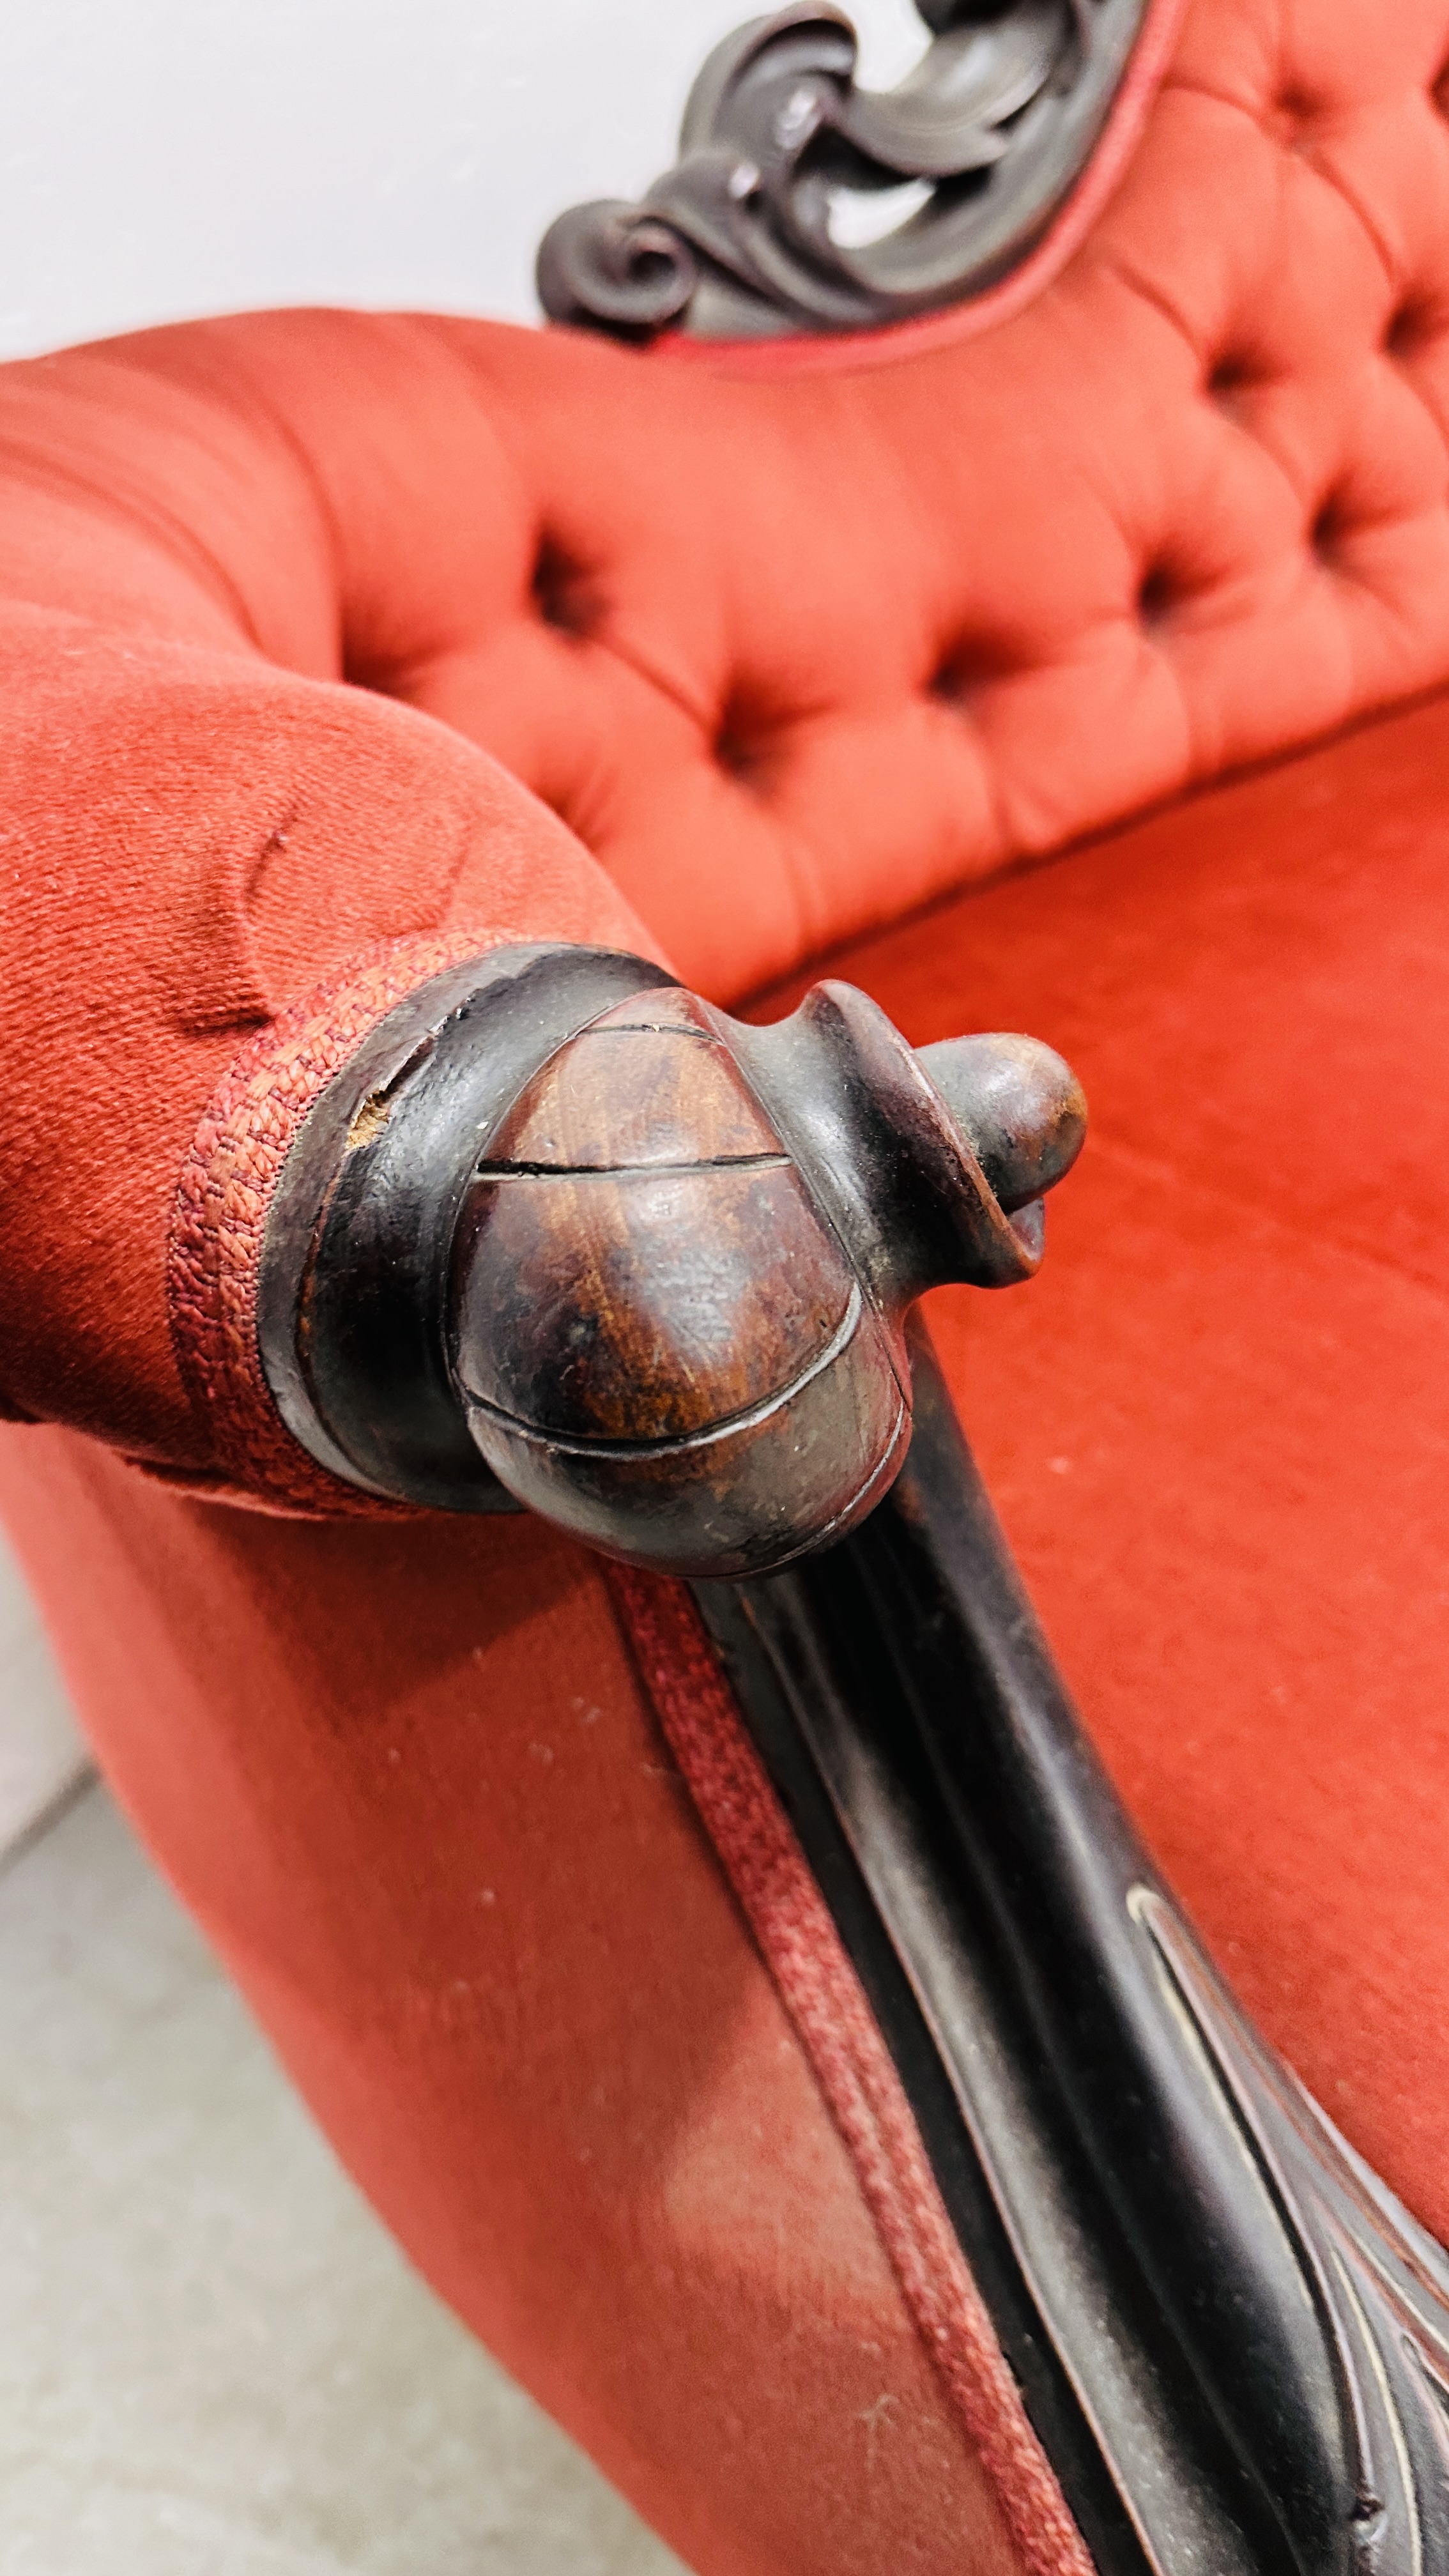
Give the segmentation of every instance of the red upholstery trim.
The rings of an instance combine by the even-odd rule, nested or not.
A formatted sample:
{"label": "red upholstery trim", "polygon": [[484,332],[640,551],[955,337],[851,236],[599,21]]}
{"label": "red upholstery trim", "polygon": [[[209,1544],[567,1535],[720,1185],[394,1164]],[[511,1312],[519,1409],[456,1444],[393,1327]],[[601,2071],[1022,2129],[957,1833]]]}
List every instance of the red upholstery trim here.
{"label": "red upholstery trim", "polygon": [[701,341],[679,333],[665,335],[645,354],[737,377],[850,373],[894,363],[903,358],[958,345],[1008,321],[1045,289],[1086,239],[1120,181],[1136,147],[1153,100],[1167,72],[1187,0],[1150,0],[1140,35],[1104,129],[1083,176],[1036,249],[994,288],[957,306],[884,329],[837,335],[805,335],[762,341]]}
{"label": "red upholstery trim", "polygon": [[174,1347],[188,1395],[208,1426],[217,1456],[237,1483],[224,1487],[226,1498],[256,1505],[259,1498],[292,1511],[392,1515],[399,1510],[347,1485],[310,1459],[283,1424],[267,1388],[257,1347],[256,1308],[258,1270],[269,1202],[291,1144],[316,1098],[385,1014],[429,977],[499,943],[499,932],[474,930],[397,939],[338,970],[259,1033],[228,1071],[202,1118],[178,1184],[168,1248],[167,1291]]}
{"label": "red upholstery trim", "polygon": [[1035,2434],[944,2209],[902,2086],[821,1894],[748,1736],[685,1585],[611,1565],[608,1582],[659,1721],[809,2057],[915,2322],[957,2413],[991,2478],[1013,2538],[1035,2576],[1091,2576],[1091,2561]]}

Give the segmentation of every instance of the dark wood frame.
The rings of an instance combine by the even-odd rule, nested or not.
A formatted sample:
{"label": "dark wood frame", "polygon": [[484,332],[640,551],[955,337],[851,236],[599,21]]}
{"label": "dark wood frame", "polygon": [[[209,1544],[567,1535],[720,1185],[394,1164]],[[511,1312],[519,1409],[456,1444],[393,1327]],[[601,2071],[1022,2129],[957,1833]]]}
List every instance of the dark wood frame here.
{"label": "dark wood frame", "polygon": [[[915,1056],[867,997],[827,985],[772,1030],[730,1022],[639,958],[575,948],[498,950],[435,979],[389,1015],[322,1095],[296,1138],[270,1213],[259,1300],[260,1355],[281,1414],[316,1459],[371,1493],[452,1510],[508,1509],[518,1497],[624,1559],[692,1576],[705,1623],[893,2054],[951,2217],[1047,2452],[1104,2576],[1449,2576],[1449,2259],[1345,2143],[1248,2022],[1154,1868],[1084,1735],[997,1527],[924,1335],[904,1318],[923,1288],[950,1277],[996,1286],[1029,1275],[1041,1253],[1040,1195],[1072,1160],[1082,1116],[1069,1070],[1028,1040],[953,1041]],[[787,1305],[792,1267],[837,1256],[854,1326],[741,1426],[691,1380],[696,1427],[680,1438],[649,1427],[675,1362],[680,1311],[772,1261]],[[789,1228],[683,1247],[649,1216],[660,1169],[700,1183],[789,1179]],[[469,1304],[497,1193],[530,1192],[564,1282],[541,1334],[509,1282]],[[519,1340],[532,1419],[512,1447],[480,1399],[473,1342]],[[559,1182],[601,1193],[581,1219],[629,1283],[603,1339],[571,1242]],[[638,1389],[637,1423],[557,1430],[560,1400],[586,1424],[596,1384]],[[886,1429],[862,1483],[858,1411],[875,1390]],[[650,1083],[668,1055],[671,1136],[650,1139]],[[832,1442],[847,1450],[849,1510],[831,1517]]]}

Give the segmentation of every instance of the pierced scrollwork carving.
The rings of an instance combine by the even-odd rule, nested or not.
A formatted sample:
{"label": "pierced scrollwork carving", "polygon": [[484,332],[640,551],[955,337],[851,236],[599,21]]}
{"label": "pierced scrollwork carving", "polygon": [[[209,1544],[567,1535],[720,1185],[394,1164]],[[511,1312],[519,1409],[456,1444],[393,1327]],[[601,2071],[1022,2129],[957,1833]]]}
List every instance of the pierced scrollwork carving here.
{"label": "pierced scrollwork carving", "polygon": [[931,37],[917,65],[892,92],[857,87],[857,37],[850,19],[835,6],[798,1],[728,37],[706,61],[685,107],[678,162],[636,204],[602,199],[564,213],[546,232],[536,266],[540,299],[551,318],[641,340],[670,329],[709,339],[856,331],[930,311],[982,292],[1025,259],[1073,187],[1095,146],[1145,16],[1146,0],[915,0]]}

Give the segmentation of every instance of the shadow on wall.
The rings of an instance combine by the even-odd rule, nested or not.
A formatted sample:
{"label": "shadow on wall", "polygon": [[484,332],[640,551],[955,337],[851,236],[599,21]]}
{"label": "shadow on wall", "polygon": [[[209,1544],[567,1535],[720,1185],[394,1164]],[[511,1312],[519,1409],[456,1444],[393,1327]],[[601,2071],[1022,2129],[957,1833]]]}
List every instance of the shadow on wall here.
{"label": "shadow on wall", "polygon": [[61,1800],[89,1768],[89,1756],[74,1719],[68,1698],[13,1557],[0,1541],[0,1860]]}

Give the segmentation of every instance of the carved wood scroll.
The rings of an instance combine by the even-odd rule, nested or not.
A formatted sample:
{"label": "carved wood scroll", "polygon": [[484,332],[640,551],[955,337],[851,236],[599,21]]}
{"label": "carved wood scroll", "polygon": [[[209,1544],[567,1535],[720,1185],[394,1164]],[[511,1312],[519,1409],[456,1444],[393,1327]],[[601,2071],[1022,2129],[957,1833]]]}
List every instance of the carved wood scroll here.
{"label": "carved wood scroll", "polygon": [[1026,259],[1084,170],[1104,125],[1146,15],[1146,0],[915,0],[931,38],[914,70],[889,93],[857,87],[857,33],[841,9],[801,1],[743,27],[713,51],[693,86],[682,123],[679,161],[635,203],[601,199],[560,215],[543,239],[536,268],[540,298],[550,318],[640,340],[670,329],[706,339],[858,331],[950,305],[983,292]]}
{"label": "carved wood scroll", "polygon": [[837,982],[817,986],[793,1016],[766,1028],[731,1021],[639,958],[584,947],[501,947],[424,985],[383,1019],[315,1104],[288,1154],[268,1215],[256,1307],[261,1362],[280,1415],[315,1462],[375,1497],[436,1508],[489,1512],[516,1501],[624,1560],[702,1575],[764,1572],[863,1518],[904,1462],[912,1410],[901,1318],[927,1287],[950,1280],[997,1287],[1032,1276],[1043,1252],[1043,1195],[1071,1164],[1084,1134],[1085,1104],[1069,1068],[1049,1048],[1015,1035],[965,1037],[913,1051],[867,996]]}

